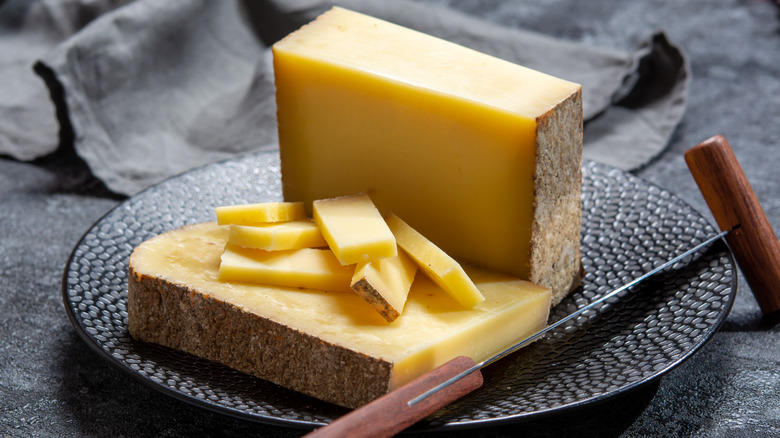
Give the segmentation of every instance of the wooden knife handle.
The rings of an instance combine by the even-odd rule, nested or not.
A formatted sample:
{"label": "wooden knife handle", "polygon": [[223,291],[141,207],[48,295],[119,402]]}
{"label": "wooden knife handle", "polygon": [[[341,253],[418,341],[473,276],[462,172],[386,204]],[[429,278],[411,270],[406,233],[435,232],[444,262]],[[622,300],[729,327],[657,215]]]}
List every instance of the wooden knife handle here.
{"label": "wooden knife handle", "polygon": [[764,314],[770,314],[780,309],[780,242],[756,197],[730,146],[723,136],[717,135],[686,151],[685,158],[689,168],[705,199],[720,229],[724,231],[739,224],[739,228],[728,234],[726,239],[737,260],[739,266]]}
{"label": "wooden knife handle", "polygon": [[407,384],[339,418],[328,425],[309,433],[305,437],[331,437],[335,438],[358,437],[391,437],[432,413],[480,387],[483,382],[482,373],[477,370],[412,406],[408,406],[408,401],[468,369],[476,365],[469,357],[460,356],[421,376]]}

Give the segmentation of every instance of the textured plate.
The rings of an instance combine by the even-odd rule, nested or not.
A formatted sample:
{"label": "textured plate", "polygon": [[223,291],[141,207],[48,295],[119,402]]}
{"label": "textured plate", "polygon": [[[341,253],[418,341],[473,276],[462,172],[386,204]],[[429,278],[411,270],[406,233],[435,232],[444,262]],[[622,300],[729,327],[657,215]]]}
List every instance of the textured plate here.
{"label": "textured plate", "polygon": [[[63,295],[69,316],[82,338],[102,356],[135,378],[173,397],[228,415],[273,424],[312,429],[344,414],[346,410],[186,354],[132,340],[127,331],[127,261],[134,247],[155,235],[187,224],[212,220],[217,205],[281,200],[278,154],[260,153],[203,167],[165,181],[125,201],[99,220],[76,245],[64,273]],[[700,348],[722,324],[732,304],[736,289],[733,261],[724,243],[718,242],[639,288],[612,299],[599,308],[572,321],[531,346],[486,368],[484,387],[417,424],[415,429],[450,429],[521,420],[562,411],[617,395],[661,376]],[[592,162],[583,163],[583,261],[586,272],[583,285],[554,309],[550,319],[556,320],[713,235],[716,231],[692,208],[668,192],[621,171]]]}

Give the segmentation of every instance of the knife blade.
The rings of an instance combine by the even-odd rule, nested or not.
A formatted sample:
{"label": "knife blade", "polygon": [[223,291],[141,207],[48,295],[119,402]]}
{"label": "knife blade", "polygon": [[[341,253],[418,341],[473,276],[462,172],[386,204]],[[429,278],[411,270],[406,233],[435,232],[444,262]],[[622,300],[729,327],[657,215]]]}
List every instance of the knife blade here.
{"label": "knife blade", "polygon": [[502,351],[478,363],[467,357],[462,356],[454,359],[402,387],[359,408],[325,426],[305,436],[309,437],[387,437],[392,436],[425,417],[431,413],[472,391],[482,385],[482,376],[479,370],[513,353],[613,297],[631,288],[722,238],[739,226],[719,233],[625,284],[607,293],[598,299]]}
{"label": "knife blade", "polygon": [[457,357],[426,374],[307,435],[311,437],[387,437],[402,431],[421,419],[481,386],[483,381],[480,369],[512,353],[581,314],[718,240],[725,237],[745,277],[763,312],[768,315],[780,311],[780,242],[727,141],[722,135],[715,135],[685,152],[686,163],[722,232],[611,292],[517,344],[480,363],[463,356]]}

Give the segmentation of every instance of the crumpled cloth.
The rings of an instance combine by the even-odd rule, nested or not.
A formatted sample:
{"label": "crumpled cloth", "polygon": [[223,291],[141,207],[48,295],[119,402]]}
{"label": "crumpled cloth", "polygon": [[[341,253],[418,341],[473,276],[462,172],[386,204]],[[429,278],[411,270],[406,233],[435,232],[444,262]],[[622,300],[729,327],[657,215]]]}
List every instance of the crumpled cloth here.
{"label": "crumpled cloth", "polygon": [[[0,4],[0,153],[24,161],[43,156],[70,141],[96,177],[115,193],[131,195],[165,178],[203,164],[249,152],[278,148],[270,45],[328,9],[334,3],[318,0],[180,0],[173,2],[161,0],[10,0]],[[685,111],[690,75],[685,56],[662,32],[651,35],[632,52],[600,48],[492,23],[443,7],[403,0],[340,0],[336,4],[430,34],[582,85],[585,123],[584,156],[626,170],[638,169],[663,151]]]}

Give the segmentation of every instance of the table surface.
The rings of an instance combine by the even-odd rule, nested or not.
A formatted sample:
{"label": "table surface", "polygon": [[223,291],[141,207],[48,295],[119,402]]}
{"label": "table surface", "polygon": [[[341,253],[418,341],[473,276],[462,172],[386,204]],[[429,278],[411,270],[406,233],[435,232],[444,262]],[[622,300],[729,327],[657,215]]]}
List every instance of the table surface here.
{"label": "table surface", "polygon": [[[67,144],[54,154],[29,163],[0,156],[0,340],[0,436],[300,436],[303,431],[262,425],[217,414],[177,401],[136,382],[96,355],[78,336],[67,318],[61,295],[62,274],[69,254],[84,232],[100,217],[124,199],[107,191]],[[710,1],[578,2],[574,0],[508,2],[504,1],[424,0],[428,3],[447,5],[507,26],[517,26],[576,41],[626,50],[659,28],[688,55],[693,76],[686,115],[663,154],[635,174],[676,194],[708,218],[712,218],[684,162],[684,151],[714,134],[723,134],[729,141],[776,231],[780,225],[780,124],[780,18],[776,4],[769,1]],[[740,274],[736,302],[723,327],[698,353],[656,382],[594,406],[589,406],[562,415],[504,426],[447,434],[469,436],[564,436],[574,434],[592,436],[779,436],[780,428],[780,315],[764,316]],[[556,15],[577,14],[576,26],[569,20],[556,27]]]}

